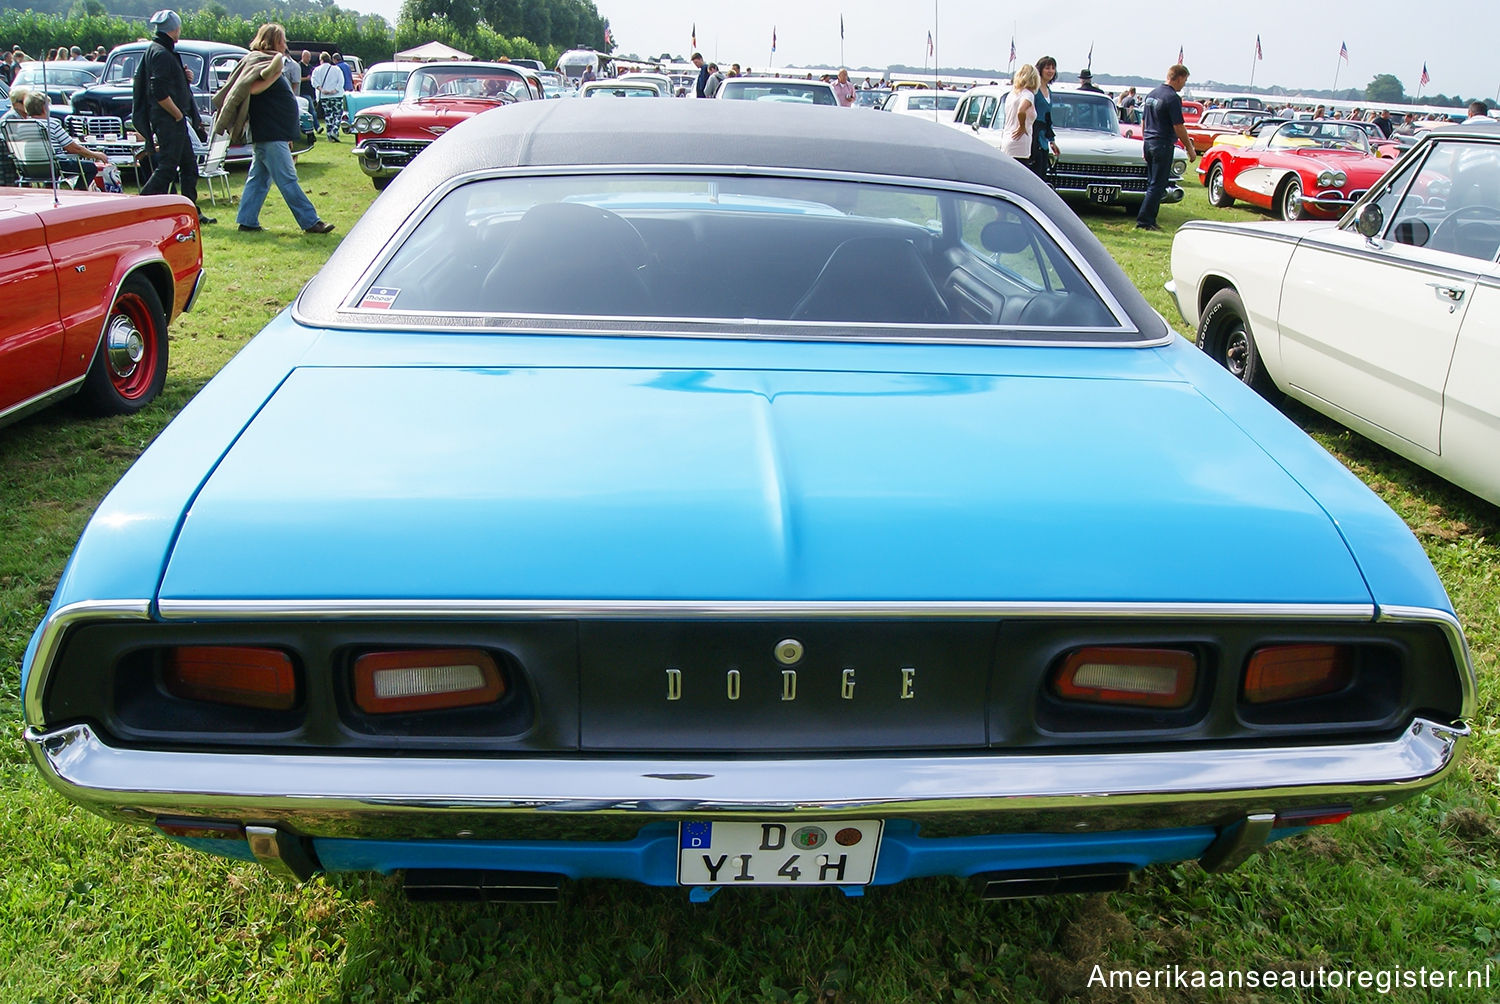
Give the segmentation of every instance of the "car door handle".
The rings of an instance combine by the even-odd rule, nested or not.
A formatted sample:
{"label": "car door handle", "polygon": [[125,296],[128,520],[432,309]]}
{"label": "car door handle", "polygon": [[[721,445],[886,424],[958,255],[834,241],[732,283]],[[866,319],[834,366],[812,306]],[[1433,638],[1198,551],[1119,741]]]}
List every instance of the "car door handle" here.
{"label": "car door handle", "polygon": [[1429,282],[1429,287],[1433,289],[1438,299],[1448,304],[1450,313],[1454,313],[1466,294],[1464,289],[1450,286],[1437,282]]}

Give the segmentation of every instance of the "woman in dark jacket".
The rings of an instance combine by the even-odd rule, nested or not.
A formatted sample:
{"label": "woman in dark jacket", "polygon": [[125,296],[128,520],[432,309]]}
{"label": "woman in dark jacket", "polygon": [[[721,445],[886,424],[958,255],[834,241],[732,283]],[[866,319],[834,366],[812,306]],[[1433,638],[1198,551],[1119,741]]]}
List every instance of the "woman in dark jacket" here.
{"label": "woman in dark jacket", "polygon": [[259,214],[272,182],[279,189],[298,225],[308,234],[323,234],[333,231],[333,225],[322,221],[299,183],[290,151],[292,144],[302,136],[297,102],[279,65],[286,53],[286,35],[280,24],[267,23],[260,28],[250,46],[252,51],[276,54],[275,66],[268,76],[257,75],[250,87],[248,121],[252,142],[252,164],[241,195],[237,216],[238,230],[251,232],[260,231]]}
{"label": "woman in dark jacket", "polygon": [[1059,153],[1052,122],[1050,85],[1057,75],[1057,64],[1055,58],[1045,55],[1034,64],[1039,76],[1041,84],[1036,91],[1034,99],[1036,123],[1033,133],[1033,145],[1032,156],[1028,165],[1037,176],[1045,180],[1051,169],[1051,159]]}

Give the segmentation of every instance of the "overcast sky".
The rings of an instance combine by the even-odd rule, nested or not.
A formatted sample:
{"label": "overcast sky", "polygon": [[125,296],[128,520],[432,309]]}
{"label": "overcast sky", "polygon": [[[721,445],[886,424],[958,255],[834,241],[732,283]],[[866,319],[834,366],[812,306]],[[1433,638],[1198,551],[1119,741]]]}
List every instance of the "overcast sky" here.
{"label": "overcast sky", "polygon": [[[990,0],[846,0],[699,0],[594,0],[612,26],[619,52],[688,54],[691,30],[696,23],[698,47],[707,58],[764,68],[771,64],[771,30],[778,36],[774,65],[838,64],[840,16],[845,19],[844,60],[850,66],[923,65],[928,31],[933,30],[939,66],[1006,68],[1013,35],[1020,63],[1048,54],[1057,57],[1064,81],[1074,81],[1092,46],[1095,72],[1157,76],[1176,59],[1180,45],[1194,80],[1248,84],[1258,32],[1264,57],[1255,65],[1254,84],[1319,89],[1337,86],[1362,88],[1378,73],[1394,73],[1415,96],[1424,61],[1432,79],[1423,93],[1495,98],[1500,84],[1495,0],[1442,0],[1434,8],[1408,0],[1370,0],[1322,5],[1301,0],[1264,0],[1238,5],[1165,4],[1114,0],[1076,0],[1063,4],[1002,5]],[[396,19],[401,0],[352,0],[350,7]],[[1340,43],[1348,45],[1348,63],[1339,60]],[[1342,21],[1342,28],[1318,27]]]}

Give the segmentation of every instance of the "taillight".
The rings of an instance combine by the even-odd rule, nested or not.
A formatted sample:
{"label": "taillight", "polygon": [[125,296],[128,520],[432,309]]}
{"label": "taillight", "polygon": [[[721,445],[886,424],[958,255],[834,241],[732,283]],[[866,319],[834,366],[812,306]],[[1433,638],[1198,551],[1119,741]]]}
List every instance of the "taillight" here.
{"label": "taillight", "polygon": [[1069,654],[1054,679],[1054,691],[1060,698],[1093,703],[1171,709],[1185,708],[1192,700],[1196,688],[1197,662],[1195,654],[1185,650],[1095,646],[1079,649]]}
{"label": "taillight", "polygon": [[1336,824],[1348,819],[1353,813],[1352,806],[1334,806],[1278,812],[1274,822],[1274,827],[1305,827]]}
{"label": "taillight", "polygon": [[297,698],[295,671],[291,659],[286,653],[276,649],[229,646],[182,646],[168,650],[162,679],[168,692],[179,698],[262,709],[287,710],[295,706]]}
{"label": "taillight", "polygon": [[1340,691],[1348,685],[1353,675],[1353,661],[1347,647],[1330,644],[1292,644],[1263,647],[1251,655],[1245,674],[1244,698],[1247,703],[1260,704],[1318,696]]}
{"label": "taillight", "polygon": [[494,658],[486,652],[476,649],[426,649],[366,653],[356,658],[353,669],[356,704],[366,713],[377,714],[459,708],[492,703],[505,694],[505,684]]}

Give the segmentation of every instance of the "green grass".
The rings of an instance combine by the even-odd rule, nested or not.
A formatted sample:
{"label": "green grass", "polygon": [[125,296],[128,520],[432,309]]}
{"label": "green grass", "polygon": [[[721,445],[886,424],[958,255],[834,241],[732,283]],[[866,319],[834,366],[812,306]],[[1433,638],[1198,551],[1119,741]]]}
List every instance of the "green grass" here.
{"label": "green grass", "polygon": [[[1151,869],[1126,893],[991,905],[976,902],[956,880],[915,882],[848,900],[831,891],[724,893],[705,906],[690,905],[681,891],[588,881],[569,886],[562,908],[409,905],[394,880],[367,876],[320,878],[299,889],[278,883],[256,866],[224,863],[79,810],[43,786],[22,747],[17,689],[20,659],[82,525],[109,487],[177,411],[298,290],[363,211],[373,193],[343,146],[318,145],[300,164],[301,178],[323,216],[340,226],[334,238],[302,236],[274,191],[261,220],[269,234],[240,235],[223,205],[204,240],[210,281],[197,309],[173,328],[171,376],[163,399],[128,420],[92,420],[58,407],[0,432],[0,842],[8,861],[0,874],[0,1002],[435,1001],[1163,1001],[1238,1000],[1342,1002],[1377,999],[1374,990],[1289,991],[1111,990],[1087,984],[1093,969],[1185,968],[1490,968],[1500,985],[1500,841],[1496,685],[1500,639],[1500,512],[1312,413],[1292,408],[1292,416],[1375,488],[1413,527],[1435,564],[1466,627],[1480,678],[1479,734],[1452,780],[1411,803],[1285,842],[1228,875],[1207,875],[1195,863]],[[1081,211],[1158,311],[1179,322],[1165,293],[1172,230],[1184,220],[1212,213],[1195,183],[1185,204],[1162,209],[1163,234],[1140,234],[1121,210]],[[1490,992],[1401,990],[1384,999],[1407,1001],[1497,999]]]}

